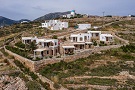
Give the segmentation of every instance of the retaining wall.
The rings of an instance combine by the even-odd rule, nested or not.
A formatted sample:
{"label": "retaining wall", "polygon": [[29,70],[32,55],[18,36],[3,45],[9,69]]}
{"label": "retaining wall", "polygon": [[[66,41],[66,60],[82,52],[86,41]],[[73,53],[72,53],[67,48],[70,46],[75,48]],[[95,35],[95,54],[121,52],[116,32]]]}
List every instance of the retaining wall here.
{"label": "retaining wall", "polygon": [[60,58],[53,58],[37,61],[33,61],[25,58],[10,51],[5,48],[5,51],[11,55],[15,57],[15,59],[19,61],[32,71],[36,71],[43,67],[45,67],[45,65],[50,64],[57,63],[63,60],[63,61],[68,62],[70,62],[76,60],[80,58],[84,58],[89,56],[90,54],[99,52],[103,50],[107,50],[113,48],[118,48],[122,46],[123,45],[111,45],[113,46],[109,46],[95,47],[95,48],[90,50],[86,50],[82,52],[78,53],[74,55],[67,56]]}
{"label": "retaining wall", "polygon": [[18,60],[19,61],[28,68],[32,71],[35,71],[34,61],[30,60],[19,55],[12,52],[8,50],[4,47],[5,51],[6,52],[10,55],[14,56],[15,60]]}

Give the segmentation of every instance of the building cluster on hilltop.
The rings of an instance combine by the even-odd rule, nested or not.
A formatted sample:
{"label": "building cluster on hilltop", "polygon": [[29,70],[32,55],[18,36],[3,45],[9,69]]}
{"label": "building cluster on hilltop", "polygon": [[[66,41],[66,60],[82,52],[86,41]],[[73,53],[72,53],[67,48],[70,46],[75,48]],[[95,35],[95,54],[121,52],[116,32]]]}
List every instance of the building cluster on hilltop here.
{"label": "building cluster on hilltop", "polygon": [[[112,44],[114,40],[113,35],[109,34],[102,34],[101,31],[89,31],[86,33],[81,33],[75,34],[71,34],[69,38],[71,40],[64,42],[59,41],[61,40],[55,39],[40,38],[34,37],[22,37],[22,41],[24,44],[28,44],[32,42],[36,42],[35,43],[38,49],[34,50],[34,58],[39,57],[58,56],[58,55],[62,56],[69,55],[73,55],[76,51],[81,50],[89,49],[93,48],[96,41],[97,44],[95,46],[100,44],[100,42],[104,43],[105,44]],[[69,27],[69,23],[67,22],[63,22],[59,20],[48,20],[50,21],[45,21],[45,23],[42,23],[42,28],[47,28],[51,30],[62,30]],[[91,24],[87,24],[83,23],[85,24],[77,24],[77,26],[76,30],[89,30],[91,28]],[[74,9],[73,11],[72,9],[71,14],[63,15],[63,17],[70,18],[75,16],[76,14]]]}
{"label": "building cluster on hilltop", "polygon": [[75,10],[72,10],[70,14],[63,15],[62,17],[64,18],[68,18],[75,17],[76,13],[75,14]]}

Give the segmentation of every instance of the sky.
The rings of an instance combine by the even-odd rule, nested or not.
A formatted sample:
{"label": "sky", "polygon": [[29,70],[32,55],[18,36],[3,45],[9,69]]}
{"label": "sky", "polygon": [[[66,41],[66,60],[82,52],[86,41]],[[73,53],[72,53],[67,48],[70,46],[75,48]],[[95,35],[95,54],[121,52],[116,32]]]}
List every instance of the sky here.
{"label": "sky", "polygon": [[105,15],[124,15],[122,16],[128,15],[130,14],[135,15],[135,0],[0,0],[0,16],[2,16],[15,20],[26,19],[33,20],[39,17],[49,13],[56,12],[63,12],[72,10],[76,10],[76,13],[86,14],[95,15],[100,15],[104,14],[101,12],[105,12]]}

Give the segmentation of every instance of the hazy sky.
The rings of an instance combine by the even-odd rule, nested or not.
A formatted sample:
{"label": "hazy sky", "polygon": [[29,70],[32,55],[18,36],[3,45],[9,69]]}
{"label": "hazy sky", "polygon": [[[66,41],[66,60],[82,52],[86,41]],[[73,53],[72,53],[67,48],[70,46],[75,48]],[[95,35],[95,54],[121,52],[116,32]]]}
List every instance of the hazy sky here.
{"label": "hazy sky", "polygon": [[28,19],[32,20],[44,15],[51,12],[62,12],[72,10],[76,10],[77,13],[87,14],[96,15],[102,15],[102,12],[105,11],[105,15],[122,15],[135,14],[135,0],[0,0],[0,16],[4,16],[8,18],[14,19],[15,20],[24,19]]}

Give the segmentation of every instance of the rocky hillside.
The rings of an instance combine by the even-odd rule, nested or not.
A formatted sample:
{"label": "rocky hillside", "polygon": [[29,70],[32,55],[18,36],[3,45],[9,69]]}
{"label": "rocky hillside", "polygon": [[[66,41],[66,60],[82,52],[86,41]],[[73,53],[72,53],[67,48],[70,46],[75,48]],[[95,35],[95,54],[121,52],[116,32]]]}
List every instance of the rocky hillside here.
{"label": "rocky hillside", "polygon": [[15,23],[17,22],[14,20],[13,20],[0,16],[0,26],[9,25],[11,25]]}
{"label": "rocky hillside", "polygon": [[17,20],[19,21],[14,20],[1,16],[0,17],[0,26],[4,26],[11,25],[17,23],[19,23],[23,21],[29,21],[27,22],[31,21],[26,19]]}
{"label": "rocky hillside", "polygon": [[34,20],[37,21],[48,20],[58,18],[61,16],[66,14],[70,14],[70,11],[66,11],[68,12],[60,12],[50,13],[40,17]]}

